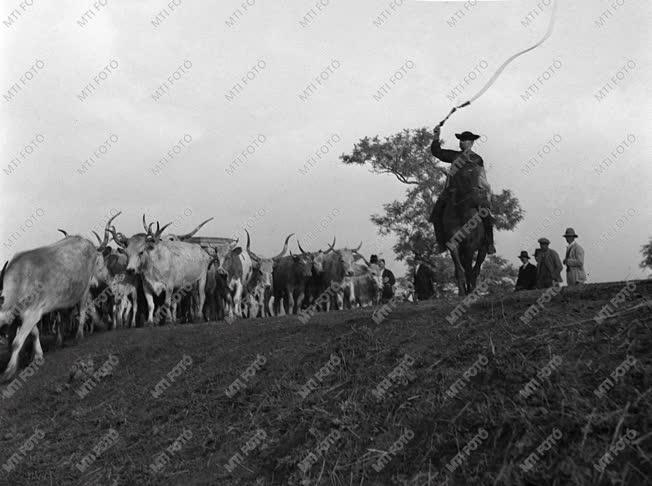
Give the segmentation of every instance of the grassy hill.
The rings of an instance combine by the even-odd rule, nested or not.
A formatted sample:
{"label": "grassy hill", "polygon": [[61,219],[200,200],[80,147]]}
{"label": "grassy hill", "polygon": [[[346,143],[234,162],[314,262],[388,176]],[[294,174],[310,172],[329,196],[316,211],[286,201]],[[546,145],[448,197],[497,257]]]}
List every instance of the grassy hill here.
{"label": "grassy hill", "polygon": [[[586,286],[581,292],[564,292],[552,298],[528,324],[519,319],[542,294],[537,291],[475,304],[452,325],[446,319],[460,300],[400,305],[377,325],[368,308],[316,315],[306,325],[291,316],[247,321],[185,325],[99,333],[74,346],[46,353],[45,362],[19,383],[12,396],[0,400],[0,484],[23,485],[48,484],[216,484],[356,484],[482,484],[527,485],[652,484],[652,312],[652,281],[642,281],[616,306],[616,315],[598,324],[592,318],[623,289],[624,283]],[[593,465],[623,437],[632,437],[600,474]],[[105,363],[105,375],[83,389],[84,382]],[[614,372],[614,383],[599,397],[593,392]],[[527,472],[519,465],[539,448],[538,458]],[[449,462],[461,451],[459,466]],[[376,388],[385,379],[385,393]]]}

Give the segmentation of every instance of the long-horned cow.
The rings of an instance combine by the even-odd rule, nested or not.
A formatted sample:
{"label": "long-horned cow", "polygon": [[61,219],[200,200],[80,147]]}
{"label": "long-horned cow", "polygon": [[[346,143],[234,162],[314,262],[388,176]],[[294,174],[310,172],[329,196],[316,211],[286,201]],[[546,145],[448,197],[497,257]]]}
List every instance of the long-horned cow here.
{"label": "long-horned cow", "polygon": [[[354,262],[358,259],[363,257],[358,252],[362,245],[362,241],[357,248],[352,249],[344,248],[334,250],[326,255],[323,264],[323,270],[320,280],[320,291],[325,292],[333,282],[343,286],[345,277],[353,277],[355,273]],[[336,295],[332,295],[330,305],[341,310],[344,306],[344,295],[342,291]],[[331,246],[335,247],[335,237]]]}
{"label": "long-horned cow", "polygon": [[[216,247],[214,259],[215,257],[217,264],[217,273],[226,279],[228,294],[228,316],[233,319],[234,314],[240,318],[242,315],[242,307],[243,296],[246,296],[246,286],[251,277],[252,271],[252,260],[247,250],[238,245],[238,240],[230,244]],[[249,233],[247,231],[247,247],[249,247],[250,241]]]}
{"label": "long-horned cow", "polygon": [[299,242],[297,243],[301,254],[293,255],[290,251],[290,255],[278,259],[273,271],[274,312],[278,316],[282,301],[286,314],[296,314],[300,311],[305,300],[309,282],[315,272],[321,272],[323,268],[323,263],[326,253],[321,250],[313,253],[304,251]]}
{"label": "long-horned cow", "polygon": [[[113,296],[113,303],[111,321],[111,329],[124,326],[131,311],[130,327],[135,327],[138,307],[138,288],[140,284],[140,277],[136,274],[127,272],[128,257],[122,248],[103,252],[104,264],[102,268],[102,272],[97,276],[97,280],[101,283],[105,284]],[[100,241],[99,236],[94,232],[96,238]]]}
{"label": "long-horned cow", "polygon": [[199,292],[198,305],[194,310],[195,319],[202,320],[202,313],[205,297],[205,285],[210,256],[202,249],[200,245],[183,241],[169,241],[161,240],[161,235],[171,222],[161,227],[157,224],[156,232],[152,231],[152,222],[148,227],[143,214],[143,226],[146,232],[134,235],[126,241],[122,238],[113,238],[117,243],[124,248],[128,257],[127,273],[139,273],[142,279],[143,287],[148,307],[148,314],[147,323],[154,323],[154,296],[165,292],[165,306],[162,317],[169,315],[175,320],[177,299],[172,297],[185,289],[192,288],[193,284],[197,283]]}
{"label": "long-horned cow", "polygon": [[11,325],[16,318],[20,318],[21,322],[13,339],[11,356],[3,376],[3,380],[8,380],[15,374],[18,364],[18,355],[27,337],[31,333],[34,339],[33,347],[34,359],[41,360],[43,356],[37,324],[44,314],[80,304],[80,316],[76,339],[83,338],[83,329],[89,296],[89,288],[104,262],[101,254],[107,246],[109,236],[108,232],[111,221],[121,213],[118,213],[106,223],[104,240],[97,249],[91,241],[80,236],[67,236],[52,244],[16,254],[9,263],[4,266],[0,275],[0,328],[6,325]]}
{"label": "long-horned cow", "polygon": [[250,317],[256,317],[258,314],[258,310],[260,310],[261,317],[271,316],[274,312],[270,308],[271,299],[273,292],[273,271],[276,264],[286,253],[288,249],[288,242],[294,234],[293,232],[286,237],[282,251],[277,255],[271,258],[260,257],[250,250],[248,239],[247,251],[253,261],[252,276],[248,283],[248,293],[250,301],[250,309],[256,309],[250,312]]}

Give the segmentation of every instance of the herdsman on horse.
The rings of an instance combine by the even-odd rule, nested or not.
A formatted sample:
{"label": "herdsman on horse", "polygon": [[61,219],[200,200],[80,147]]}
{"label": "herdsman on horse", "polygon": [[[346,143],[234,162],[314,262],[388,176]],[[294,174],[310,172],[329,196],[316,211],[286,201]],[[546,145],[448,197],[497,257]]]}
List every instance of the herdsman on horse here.
{"label": "herdsman on horse", "polygon": [[[487,179],[482,158],[471,150],[474,142],[479,136],[467,131],[456,135],[460,143],[460,151],[442,149],[440,139],[440,124],[434,130],[434,137],[431,148],[432,154],[440,160],[452,165],[443,190],[435,204],[429,220],[433,223],[440,253],[449,249],[456,269],[456,274],[460,294],[464,295],[473,290],[480,271],[480,267],[486,255],[495,253],[493,234],[493,223],[491,213],[491,189]],[[473,255],[478,252],[476,262],[473,266]]]}

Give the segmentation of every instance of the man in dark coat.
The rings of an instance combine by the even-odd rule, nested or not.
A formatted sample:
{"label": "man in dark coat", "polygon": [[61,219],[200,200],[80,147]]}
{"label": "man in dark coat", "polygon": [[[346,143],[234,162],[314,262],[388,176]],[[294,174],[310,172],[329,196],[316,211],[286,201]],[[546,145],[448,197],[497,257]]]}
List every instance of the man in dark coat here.
{"label": "man in dark coat", "polygon": [[541,238],[538,240],[541,250],[539,260],[539,264],[537,268],[537,288],[547,288],[559,286],[562,280],[561,273],[563,266],[560,258],[557,252],[549,248],[550,241],[546,238]]}
{"label": "man in dark coat", "polygon": [[536,289],[537,279],[537,267],[529,262],[530,258],[528,252],[524,250],[520,254],[519,258],[523,265],[519,268],[518,277],[516,284],[515,291],[528,290]]}
{"label": "man in dark coat", "polygon": [[381,276],[383,284],[382,294],[382,298],[383,302],[389,301],[394,295],[394,291],[393,287],[395,283],[395,278],[392,272],[385,268],[385,260],[380,258],[379,265],[382,272]]}
{"label": "man in dark coat", "polygon": [[[467,131],[455,135],[458,140],[461,151],[442,149],[440,139],[440,125],[434,128],[434,137],[431,147],[431,154],[443,162],[450,163],[451,169],[446,180],[445,188],[438,198],[433,209],[430,220],[434,225],[440,253],[447,250],[444,233],[443,218],[445,206],[450,200],[450,180],[460,168],[469,163],[475,164],[481,168],[481,175],[478,188],[485,193],[486,199],[481,205],[491,210],[491,189],[487,179],[482,157],[471,150],[474,143],[480,136]],[[493,218],[490,214],[482,218],[486,236],[488,254],[495,254],[493,231]]]}
{"label": "man in dark coat", "polygon": [[431,267],[421,259],[420,254],[415,254],[415,264],[414,287],[415,291],[414,298],[414,302],[431,299],[435,293],[434,288],[435,274]]}

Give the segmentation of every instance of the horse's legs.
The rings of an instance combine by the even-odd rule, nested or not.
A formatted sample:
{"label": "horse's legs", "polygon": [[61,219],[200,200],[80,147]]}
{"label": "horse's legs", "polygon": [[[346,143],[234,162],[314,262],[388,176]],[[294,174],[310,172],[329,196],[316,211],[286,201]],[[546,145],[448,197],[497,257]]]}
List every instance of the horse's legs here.
{"label": "horse's legs", "polygon": [[459,246],[457,245],[450,245],[449,249],[455,268],[455,275],[457,280],[458,286],[458,291],[460,296],[466,296],[466,285],[465,272],[461,262]]}
{"label": "horse's legs", "polygon": [[483,246],[478,251],[475,263],[473,268],[471,280],[471,290],[475,289],[478,277],[479,277],[481,266],[487,254],[487,249]]}
{"label": "horse's legs", "polygon": [[461,256],[460,257],[463,268],[465,279],[466,286],[466,290],[467,294],[473,290],[475,286],[475,282],[473,273],[473,262],[474,250],[468,247],[471,245],[466,245],[461,252]]}

